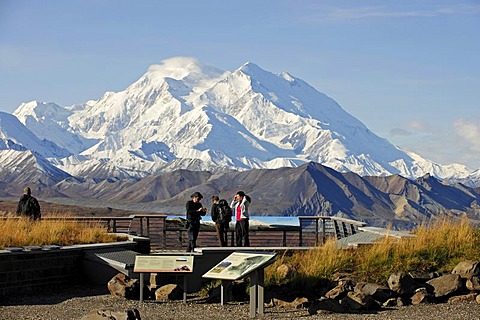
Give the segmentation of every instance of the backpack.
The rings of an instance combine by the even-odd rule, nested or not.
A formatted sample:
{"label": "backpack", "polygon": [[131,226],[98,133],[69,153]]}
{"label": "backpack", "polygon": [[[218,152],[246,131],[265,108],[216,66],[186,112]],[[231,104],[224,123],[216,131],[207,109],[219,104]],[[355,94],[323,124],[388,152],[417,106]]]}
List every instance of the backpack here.
{"label": "backpack", "polygon": [[27,216],[35,218],[39,217],[40,213],[37,207],[36,200],[35,198],[30,196],[30,197],[21,203],[21,214]]}
{"label": "backpack", "polygon": [[226,223],[231,221],[232,219],[233,212],[228,203],[225,199],[221,199],[218,203],[218,210],[219,212],[218,221],[222,223]]}

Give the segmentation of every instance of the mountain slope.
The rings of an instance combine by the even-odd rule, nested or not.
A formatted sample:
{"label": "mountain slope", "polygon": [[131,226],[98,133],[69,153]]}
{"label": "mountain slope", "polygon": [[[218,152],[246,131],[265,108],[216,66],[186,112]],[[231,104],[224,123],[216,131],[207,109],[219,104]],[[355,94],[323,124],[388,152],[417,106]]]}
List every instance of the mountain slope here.
{"label": "mountain slope", "polygon": [[31,103],[22,105],[15,113],[35,134],[56,142],[74,154],[69,158],[56,157],[54,164],[72,174],[103,178],[145,177],[152,174],[180,169],[218,171],[263,168],[295,167],[311,161],[323,164],[341,172],[351,171],[363,175],[386,175],[397,174],[414,179],[429,172],[443,179],[465,179],[470,172],[468,168],[459,165],[441,166],[412,153],[407,153],[374,134],[359,121],[344,110],[333,100],[301,80],[286,73],[273,74],[252,63],[247,63],[231,73],[201,64],[192,58],[172,58],[152,67],[137,81],[121,92],[108,92],[97,101],[89,101],[82,105],[60,108],[53,104]]}

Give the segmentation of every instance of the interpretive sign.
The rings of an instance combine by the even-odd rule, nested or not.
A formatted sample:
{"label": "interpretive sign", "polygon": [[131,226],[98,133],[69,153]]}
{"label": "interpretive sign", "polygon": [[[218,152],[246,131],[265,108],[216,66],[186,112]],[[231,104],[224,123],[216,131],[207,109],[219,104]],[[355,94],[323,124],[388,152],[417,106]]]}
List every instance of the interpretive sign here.
{"label": "interpretive sign", "polygon": [[234,252],[202,276],[205,278],[209,278],[225,280],[237,280],[244,277],[253,271],[261,267],[264,267],[274,260],[276,253],[265,253],[243,252]]}
{"label": "interpretive sign", "polygon": [[138,273],[146,272],[169,273],[193,273],[193,256],[169,255],[171,256],[159,255],[137,255],[135,261],[134,272],[140,272]]}

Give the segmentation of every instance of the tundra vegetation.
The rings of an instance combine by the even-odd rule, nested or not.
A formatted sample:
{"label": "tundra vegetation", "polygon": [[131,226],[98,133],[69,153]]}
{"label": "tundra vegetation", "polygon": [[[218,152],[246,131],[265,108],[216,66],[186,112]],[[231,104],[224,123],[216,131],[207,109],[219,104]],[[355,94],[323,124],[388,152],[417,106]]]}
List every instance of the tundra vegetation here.
{"label": "tundra vegetation", "polygon": [[44,219],[37,221],[22,217],[20,218],[7,217],[0,220],[0,248],[11,247],[54,245],[66,246],[69,245],[80,244],[103,243],[127,240],[127,236],[120,236],[109,232],[104,226],[97,222],[81,222],[73,220],[68,220],[66,216],[56,216],[49,215],[49,217],[55,217],[55,220],[49,219]]}
{"label": "tundra vegetation", "polygon": [[[268,286],[289,285],[290,288],[305,290],[318,288],[321,284],[332,280],[338,274],[349,274],[362,281],[386,284],[389,276],[394,272],[449,272],[460,262],[464,260],[480,260],[480,230],[466,219],[458,220],[453,220],[446,218],[437,218],[421,225],[413,232],[417,237],[400,239],[392,237],[388,237],[377,243],[352,249],[338,249],[334,240],[329,240],[323,245],[304,252],[286,253],[278,258],[276,262],[266,269],[265,280]],[[289,265],[293,271],[293,275],[286,277],[280,277],[277,268],[281,265]]]}

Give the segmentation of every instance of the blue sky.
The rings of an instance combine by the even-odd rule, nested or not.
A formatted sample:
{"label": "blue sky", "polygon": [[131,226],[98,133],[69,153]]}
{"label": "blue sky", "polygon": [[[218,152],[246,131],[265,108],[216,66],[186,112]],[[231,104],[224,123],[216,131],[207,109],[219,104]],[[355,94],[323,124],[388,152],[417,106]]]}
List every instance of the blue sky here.
{"label": "blue sky", "polygon": [[121,91],[147,71],[149,66],[175,56],[188,56],[225,70],[234,70],[250,60],[271,73],[287,72],[306,81],[338,102],[347,111],[364,123],[374,132],[401,147],[442,164],[455,162],[465,164],[476,170],[480,166],[480,1],[407,0],[397,1],[287,1],[283,0],[253,1],[113,1],[108,0],[50,1],[0,0],[0,111],[13,112],[20,103],[35,100],[55,103],[65,106],[100,98],[105,91]]}

